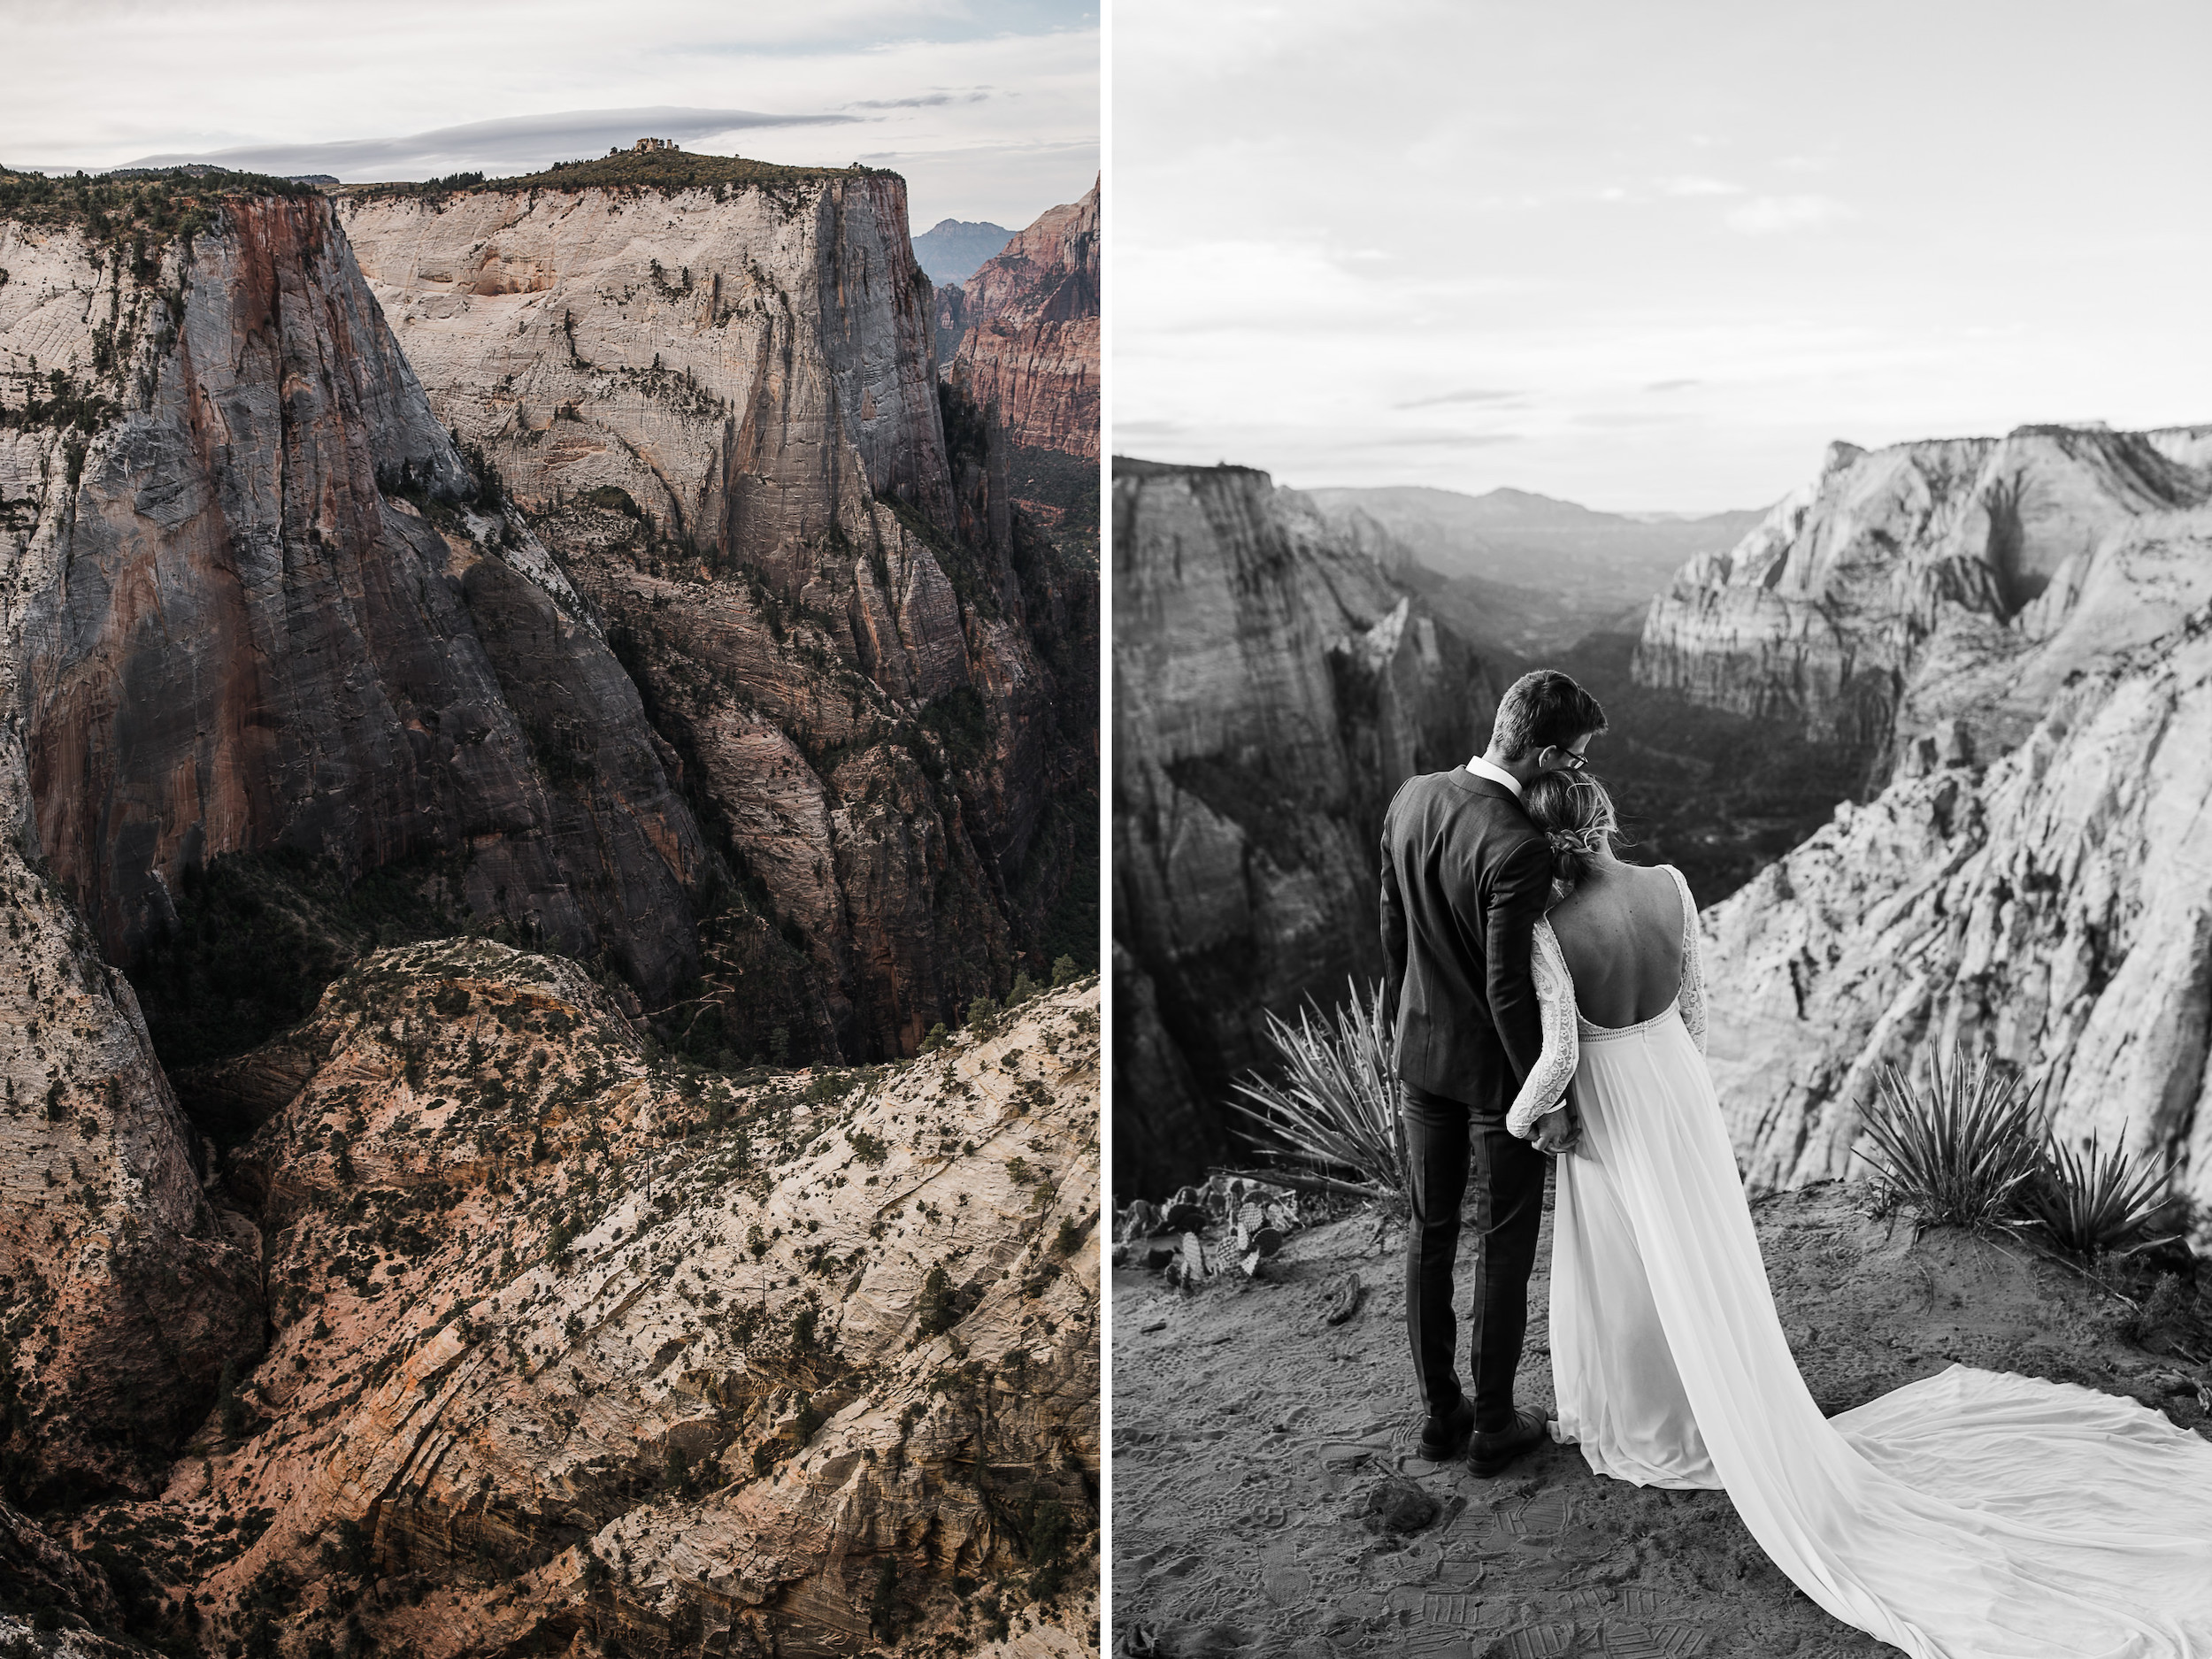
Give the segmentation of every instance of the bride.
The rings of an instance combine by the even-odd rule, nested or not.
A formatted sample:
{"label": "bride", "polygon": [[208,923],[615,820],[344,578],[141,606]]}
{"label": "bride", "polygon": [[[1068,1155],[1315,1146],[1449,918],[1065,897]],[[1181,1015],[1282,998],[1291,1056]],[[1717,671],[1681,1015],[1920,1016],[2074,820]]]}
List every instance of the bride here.
{"label": "bride", "polygon": [[1551,844],[1562,897],[1535,930],[1533,975],[1543,1010],[1544,1050],[1508,1117],[1514,1133],[1573,1148],[1558,1161],[1549,1322],[1560,1441],[1578,1443],[1594,1471],[1642,1486],[1724,1488],[1758,1544],[1809,1597],[1836,1617],[1923,1659],[2206,1659],[2212,1655],[2212,1445],[2133,1402],[2070,1386],[1958,1365],[1828,1419],[1801,1382],[1780,1326],[1703,1052],[1706,1025],[1696,913],[1679,871],[1632,867],[1614,856],[1614,808],[1589,776],[1553,772],[1529,786],[1525,810]]}

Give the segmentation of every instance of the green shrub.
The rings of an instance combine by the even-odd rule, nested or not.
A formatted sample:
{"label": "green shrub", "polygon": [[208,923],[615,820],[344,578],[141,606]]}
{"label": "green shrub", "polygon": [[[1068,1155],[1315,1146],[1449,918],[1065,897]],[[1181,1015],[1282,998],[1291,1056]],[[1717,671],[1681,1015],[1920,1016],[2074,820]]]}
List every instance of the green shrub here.
{"label": "green shrub", "polygon": [[896,1607],[897,1571],[895,1558],[887,1555],[880,1561],[869,1605],[872,1632],[887,1640],[892,1633]]}
{"label": "green shrub", "polygon": [[235,1443],[243,1437],[248,1420],[245,1404],[238,1394],[239,1368],[234,1358],[226,1359],[219,1388],[219,1409],[221,1429],[226,1440]]}
{"label": "green shrub", "polygon": [[917,1328],[924,1337],[931,1337],[949,1330],[956,1322],[949,1273],[941,1263],[933,1266],[926,1275],[917,1304]]}
{"label": "green shrub", "polygon": [[1394,1041],[1382,1007],[1384,987],[1378,982],[1363,999],[1353,985],[1351,998],[1328,1017],[1311,1007],[1301,1010],[1294,1026],[1270,1011],[1267,1028],[1283,1067],[1279,1080],[1251,1073],[1233,1086],[1240,1099],[1228,1104],[1256,1126],[1248,1135],[1265,1159],[1333,1179],[1350,1174],[1379,1194],[1403,1195],[1407,1189],[1407,1163],[1394,1057]]}

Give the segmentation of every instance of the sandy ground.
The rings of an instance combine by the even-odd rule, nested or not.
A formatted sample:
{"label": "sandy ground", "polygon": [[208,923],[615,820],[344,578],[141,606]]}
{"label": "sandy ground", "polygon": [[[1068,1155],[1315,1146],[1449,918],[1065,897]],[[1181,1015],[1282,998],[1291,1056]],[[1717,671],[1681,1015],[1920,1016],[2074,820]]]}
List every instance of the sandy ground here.
{"label": "sandy ground", "polygon": [[[1895,1651],[1821,1611],[1765,1559],[1722,1494],[1646,1490],[1593,1475],[1574,1448],[1547,1445],[1493,1479],[1418,1458],[1420,1417],[1404,1333],[1402,1234],[1394,1226],[1379,1252],[1373,1220],[1355,1217],[1295,1235],[1256,1280],[1232,1274],[1183,1293],[1161,1274],[1125,1267],[1114,1271],[1114,1634],[1117,1654],[1193,1659],[1201,1655],[1409,1655],[1429,1659],[1676,1659],[1686,1655],[1833,1659]],[[2139,1398],[2206,1433],[2203,1302],[2140,1331],[2128,1304],[2020,1248],[1874,1216],[1868,1190],[1830,1183],[1754,1206],[1778,1305],[1814,1397],[1832,1415],[1957,1361],[2090,1385]],[[1547,1307],[1548,1214],[1518,1394],[1523,1403],[1551,1405]],[[1402,1534],[1369,1511],[1407,1481],[1436,1501],[1435,1519]],[[1328,1285],[1349,1270],[1367,1286],[1362,1311],[1340,1326],[1324,1322]]]}

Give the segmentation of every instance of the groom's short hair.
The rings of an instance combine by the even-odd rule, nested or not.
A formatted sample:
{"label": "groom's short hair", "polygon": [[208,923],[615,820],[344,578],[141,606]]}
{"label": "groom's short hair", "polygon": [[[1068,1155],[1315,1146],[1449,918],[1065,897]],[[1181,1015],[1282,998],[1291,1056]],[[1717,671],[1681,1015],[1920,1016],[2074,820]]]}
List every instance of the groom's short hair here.
{"label": "groom's short hair", "polygon": [[1567,748],[1586,733],[1603,733],[1609,726],[1599,703],[1566,674],[1557,671],[1539,669],[1527,672],[1513,682],[1501,699],[1494,719],[1491,744],[1508,760],[1519,760],[1549,747]]}

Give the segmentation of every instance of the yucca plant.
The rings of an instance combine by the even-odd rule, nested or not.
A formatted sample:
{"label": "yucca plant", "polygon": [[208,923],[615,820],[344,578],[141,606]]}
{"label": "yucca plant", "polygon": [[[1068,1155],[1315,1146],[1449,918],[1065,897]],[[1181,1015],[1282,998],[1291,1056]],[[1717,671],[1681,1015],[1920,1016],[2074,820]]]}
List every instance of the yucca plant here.
{"label": "yucca plant", "polygon": [[1270,1037],[1283,1063],[1279,1080],[1249,1073],[1233,1087],[1240,1098],[1228,1104],[1255,1126],[1248,1135],[1264,1156],[1283,1167],[1340,1179],[1349,1173],[1380,1194],[1403,1194],[1408,1186],[1404,1135],[1399,1115],[1393,1034],[1385,1016],[1380,983],[1363,995],[1348,981],[1349,999],[1329,1016],[1310,1004],[1300,1010],[1295,1025],[1270,1012],[1266,1017]]}
{"label": "yucca plant", "polygon": [[2040,1084],[2027,1085],[2018,1072],[1999,1069],[1985,1054],[1970,1064],[1962,1048],[1955,1048],[1948,1064],[1931,1052],[1924,1085],[1891,1067],[1880,1068],[1877,1099],[1862,1107],[1862,1125],[1874,1148],[1863,1154],[1895,1198],[1916,1208],[1924,1224],[1977,1227],[2000,1225],[2040,1169],[2045,1138],[2035,1108]]}
{"label": "yucca plant", "polygon": [[2153,1164],[2136,1164],[2118,1145],[2104,1152],[2093,1133],[2085,1152],[2051,1138],[2042,1146],[2038,1176],[2021,1188],[2021,1210],[2045,1227],[2053,1245],[2091,1260],[2138,1240],[2166,1202],[2166,1171]]}

